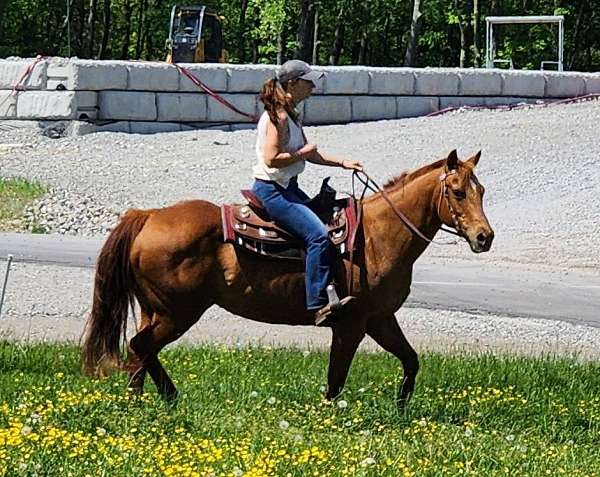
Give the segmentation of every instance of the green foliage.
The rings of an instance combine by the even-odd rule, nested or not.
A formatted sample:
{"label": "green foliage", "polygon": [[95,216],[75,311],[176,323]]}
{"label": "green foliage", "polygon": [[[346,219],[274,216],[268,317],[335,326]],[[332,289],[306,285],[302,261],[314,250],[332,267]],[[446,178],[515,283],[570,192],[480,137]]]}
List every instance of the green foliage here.
{"label": "green foliage", "polygon": [[[5,230],[17,230],[27,226],[23,222],[22,217],[24,208],[36,199],[42,196],[47,190],[44,186],[34,183],[29,182],[23,179],[15,178],[8,179],[0,177],[0,231]],[[43,232],[43,229],[37,224],[30,224],[30,227],[37,232]]]}
{"label": "green foliage", "polygon": [[[293,57],[298,43],[298,27],[302,3],[310,2],[319,12],[319,28],[317,58],[319,64],[329,64],[337,32],[342,40],[338,64],[357,64],[360,60],[365,64],[377,66],[402,66],[411,30],[412,2],[397,0],[205,0],[205,4],[226,17],[223,23],[224,39],[232,62],[249,62],[274,63],[280,55],[284,60]],[[106,58],[161,60],[166,56],[165,43],[172,4],[161,0],[5,0],[0,2],[0,57],[15,55],[29,57],[39,54],[98,58],[103,32],[105,3],[110,2],[111,17]],[[499,0],[484,3],[480,0],[477,39],[479,55],[485,51],[485,17],[491,15],[565,15],[565,60],[567,69],[593,71],[600,69],[600,0],[518,0]],[[476,65],[475,50],[473,0],[421,0],[421,27],[417,42],[416,66],[458,66],[461,53],[460,23],[464,25],[466,66]],[[512,58],[516,68],[539,68],[541,61],[554,60],[557,54],[557,40],[556,27],[547,25],[496,27],[497,58]],[[67,22],[67,1],[70,1],[70,18]],[[93,4],[95,15],[90,15]]]}

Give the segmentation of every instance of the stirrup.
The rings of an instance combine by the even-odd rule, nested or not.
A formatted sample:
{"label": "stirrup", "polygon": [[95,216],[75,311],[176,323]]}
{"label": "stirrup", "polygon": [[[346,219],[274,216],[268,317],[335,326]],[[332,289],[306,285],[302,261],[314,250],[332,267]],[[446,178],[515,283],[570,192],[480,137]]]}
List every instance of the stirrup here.
{"label": "stirrup", "polygon": [[329,303],[315,313],[315,325],[319,326],[325,322],[326,320],[342,310],[342,308],[350,302],[356,299],[354,296],[347,296],[340,300],[337,294],[334,286],[331,284],[327,286],[326,290],[328,297]]}

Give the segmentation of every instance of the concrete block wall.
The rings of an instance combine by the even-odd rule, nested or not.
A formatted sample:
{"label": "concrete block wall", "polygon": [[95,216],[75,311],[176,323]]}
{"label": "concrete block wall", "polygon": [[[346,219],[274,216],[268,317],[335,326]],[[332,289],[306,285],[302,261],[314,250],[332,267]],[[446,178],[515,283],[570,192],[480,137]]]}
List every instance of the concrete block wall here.
{"label": "concrete block wall", "polygon": [[[20,89],[13,91],[26,69],[35,63],[33,59],[0,59],[0,119],[49,120],[83,120],[92,122],[88,127],[79,127],[83,131],[114,129],[131,132],[149,132],[229,125],[237,127],[252,127],[252,119],[230,110],[201,90],[173,66],[162,62],[120,61],[100,61],[59,58],[48,58],[37,62]],[[305,124],[329,124],[420,116],[451,107],[506,104],[560,99],[600,92],[600,73],[557,72],[444,68],[413,68],[335,67],[317,66],[316,70],[326,73],[312,95],[301,107]],[[258,95],[264,81],[275,76],[275,65],[189,64],[184,66],[211,89],[249,115],[259,115],[263,110]]]}

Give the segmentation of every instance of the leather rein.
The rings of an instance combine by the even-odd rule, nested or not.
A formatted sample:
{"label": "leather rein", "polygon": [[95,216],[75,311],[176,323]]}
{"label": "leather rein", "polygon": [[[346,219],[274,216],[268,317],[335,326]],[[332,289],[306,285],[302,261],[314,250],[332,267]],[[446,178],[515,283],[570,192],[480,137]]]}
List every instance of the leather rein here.
{"label": "leather rein", "polygon": [[[354,170],[352,177],[352,196],[357,200],[358,214],[359,220],[362,215],[362,203],[367,189],[380,194],[397,216],[409,229],[412,233],[428,243],[433,243],[441,245],[453,245],[458,242],[439,242],[429,238],[422,233],[394,204],[385,190],[378,185],[366,172]],[[462,230],[459,223],[458,218],[450,202],[448,190],[447,179],[450,175],[456,174],[455,170],[444,172],[439,179],[442,184],[442,188],[436,210],[439,218],[443,199],[446,198],[446,202],[448,206],[448,210],[452,219],[455,230],[447,228],[442,225],[440,229],[445,232],[459,237],[466,238],[466,236]],[[365,185],[359,199],[356,198],[355,189],[355,179]],[[360,220],[356,221],[360,224]]]}
{"label": "leather rein", "polygon": [[[425,236],[393,203],[384,189],[379,186],[365,171],[354,170],[352,177],[352,196],[355,201],[357,224],[352,236],[351,243],[356,244],[356,236],[361,224],[363,211],[362,202],[366,193],[367,189],[380,194],[397,216],[409,229],[412,233],[428,243],[433,243],[441,245],[454,245],[458,243],[457,241],[449,242],[439,242]],[[444,172],[439,179],[442,184],[442,188],[437,206],[437,212],[439,217],[443,198],[445,197],[454,226],[456,230],[447,229],[443,225],[439,228],[445,232],[459,237],[466,238],[466,237],[460,226],[457,216],[449,200],[448,186],[446,180],[448,176],[456,174],[455,170]],[[354,246],[349,251],[349,267],[347,278],[348,295],[352,295],[354,268]],[[356,194],[355,180],[361,182],[364,186],[359,198]]]}

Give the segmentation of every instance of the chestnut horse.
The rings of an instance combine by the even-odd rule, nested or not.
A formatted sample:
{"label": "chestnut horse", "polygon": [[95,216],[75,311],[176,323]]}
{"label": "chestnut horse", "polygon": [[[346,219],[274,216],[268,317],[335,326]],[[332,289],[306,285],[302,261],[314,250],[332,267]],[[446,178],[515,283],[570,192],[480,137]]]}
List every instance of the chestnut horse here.
{"label": "chestnut horse", "polygon": [[[224,242],[220,208],[204,200],[184,201],[162,209],[128,211],[107,239],[98,258],[92,311],[88,320],[83,352],[84,368],[91,375],[102,374],[109,364],[117,363],[130,374],[130,386],[139,393],[143,390],[145,372],[149,373],[163,397],[174,398],[177,390],[157,357],[160,350],[186,332],[209,307],[216,304],[234,314],[260,322],[312,326],[315,317],[305,309],[303,264],[297,261],[265,259]],[[425,237],[433,238],[444,224],[457,230],[468,242],[474,253],[490,250],[494,234],[483,211],[482,200],[484,189],[473,172],[481,153],[462,162],[453,150],[448,157],[392,180],[384,186],[385,198],[379,192],[364,199],[361,238],[358,245],[351,274],[353,295],[357,297],[348,312],[333,322],[326,397],[331,400],[341,392],[357,348],[366,334],[401,361],[404,369],[404,377],[398,393],[398,403],[405,403],[413,391],[419,366],[416,352],[407,341],[394,316],[409,295],[414,263],[430,243],[414,233],[399,219],[397,211],[402,211]],[[140,331],[129,341],[127,361],[121,362],[120,347],[124,338],[129,308],[135,299],[139,302],[141,313]],[[347,272],[350,265],[347,260],[342,263]]]}

